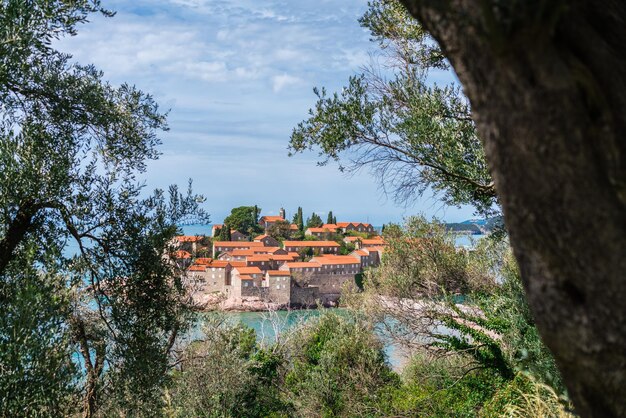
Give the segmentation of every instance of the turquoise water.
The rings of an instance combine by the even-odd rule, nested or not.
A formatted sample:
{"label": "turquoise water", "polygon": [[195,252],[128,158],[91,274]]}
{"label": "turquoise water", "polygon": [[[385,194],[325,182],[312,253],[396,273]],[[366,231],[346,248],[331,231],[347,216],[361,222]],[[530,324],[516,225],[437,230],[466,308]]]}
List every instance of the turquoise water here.
{"label": "turquoise water", "polygon": [[[257,336],[257,340],[271,343],[276,340],[276,335],[287,331],[311,318],[317,317],[321,314],[322,310],[295,310],[293,311],[257,312],[232,312],[222,313],[231,321],[238,322],[255,330]],[[384,349],[387,359],[394,370],[401,371],[407,359],[401,348],[393,344],[389,341],[379,334],[379,337],[384,345]],[[202,335],[202,320],[192,334],[191,339],[199,339]],[[344,308],[332,309],[336,312],[345,312]]]}

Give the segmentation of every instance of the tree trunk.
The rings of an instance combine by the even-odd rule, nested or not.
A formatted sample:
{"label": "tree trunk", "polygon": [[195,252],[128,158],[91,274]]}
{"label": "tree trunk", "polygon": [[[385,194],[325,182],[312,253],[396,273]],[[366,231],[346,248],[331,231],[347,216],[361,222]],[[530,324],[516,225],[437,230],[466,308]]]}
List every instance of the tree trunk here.
{"label": "tree trunk", "polygon": [[437,40],[456,71],[469,99],[503,209],[506,224],[521,271],[528,299],[543,339],[554,354],[578,413],[586,417],[626,417],[626,175],[625,171],[626,95],[626,2],[615,0],[600,2],[585,1],[403,0],[409,10]]}

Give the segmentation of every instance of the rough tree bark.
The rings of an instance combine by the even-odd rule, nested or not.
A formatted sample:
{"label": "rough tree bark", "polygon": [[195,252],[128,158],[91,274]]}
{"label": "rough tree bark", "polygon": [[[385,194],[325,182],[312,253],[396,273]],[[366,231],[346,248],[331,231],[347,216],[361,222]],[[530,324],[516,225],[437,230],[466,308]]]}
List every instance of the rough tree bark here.
{"label": "rough tree bark", "polygon": [[520,0],[402,0],[410,11],[437,40],[456,71],[469,99],[501,202],[512,245],[521,269],[528,298],[543,339],[555,356],[578,413],[586,417],[626,417],[626,177],[625,173],[626,123],[626,2],[619,0],[596,1]]}

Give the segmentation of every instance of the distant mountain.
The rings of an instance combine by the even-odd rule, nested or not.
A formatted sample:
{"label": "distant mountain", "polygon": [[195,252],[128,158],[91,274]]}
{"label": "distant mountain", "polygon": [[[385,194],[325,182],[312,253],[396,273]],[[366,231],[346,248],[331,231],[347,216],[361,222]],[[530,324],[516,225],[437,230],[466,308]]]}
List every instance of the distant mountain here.
{"label": "distant mountain", "polygon": [[452,232],[459,232],[473,234],[484,234],[492,232],[496,228],[502,226],[503,220],[501,216],[484,219],[471,219],[456,223],[445,223],[447,229]]}

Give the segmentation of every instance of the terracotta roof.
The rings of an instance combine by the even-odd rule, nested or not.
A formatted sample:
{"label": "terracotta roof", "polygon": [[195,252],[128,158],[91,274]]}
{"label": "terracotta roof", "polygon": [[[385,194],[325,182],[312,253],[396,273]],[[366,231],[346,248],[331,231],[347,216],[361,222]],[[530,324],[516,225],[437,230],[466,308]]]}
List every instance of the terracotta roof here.
{"label": "terracotta roof", "polygon": [[254,250],[256,249],[249,248],[245,248],[247,249],[236,249],[229,251],[225,252],[233,256],[250,256],[257,255],[260,253]]}
{"label": "terracotta roof", "polygon": [[275,252],[282,249],[279,247],[266,247],[264,248],[267,252],[268,253],[273,254]]}
{"label": "terracotta roof", "polygon": [[262,274],[262,271],[257,267],[236,267],[237,272],[241,275],[252,274]]}
{"label": "terracotta roof", "polygon": [[291,261],[295,258],[297,258],[297,254],[296,256],[290,255],[272,255],[271,258],[272,260],[279,261]]}
{"label": "terracotta roof", "polygon": [[349,242],[354,242],[361,239],[360,237],[349,236],[344,238],[344,241]]}
{"label": "terracotta roof", "polygon": [[347,255],[349,256],[325,256],[313,257],[312,261],[316,262],[323,265],[336,265],[355,264],[359,264],[359,261],[355,257]]}
{"label": "terracotta roof", "polygon": [[283,217],[279,216],[264,216],[260,218],[260,221],[266,221],[273,222],[282,221],[286,220]]}
{"label": "terracotta roof", "polygon": [[321,233],[325,233],[334,231],[337,228],[333,228],[333,229],[323,227],[317,228],[311,227],[313,228],[308,228],[307,231]]}
{"label": "terracotta roof", "polygon": [[325,224],[321,226],[323,227],[321,228],[332,229],[337,229],[337,224]]}
{"label": "terracotta roof", "polygon": [[283,265],[286,265],[288,269],[295,268],[316,268],[321,267],[321,264],[314,262],[288,262]]}
{"label": "terracotta roof", "polygon": [[265,234],[261,234],[263,235],[260,235],[254,238],[254,241],[259,241],[269,236],[270,235]]}
{"label": "terracotta roof", "polygon": [[205,265],[212,264],[210,263],[214,260],[211,258],[204,258],[203,257],[195,259],[194,263],[198,265]]}
{"label": "terracotta roof", "polygon": [[284,241],[283,243],[284,247],[339,247],[340,245],[333,241]]}
{"label": "terracotta roof", "polygon": [[187,269],[190,271],[202,271],[202,272],[206,271],[206,266],[204,265],[192,265]]}
{"label": "terracotta roof", "polygon": [[300,229],[298,227],[298,225],[294,224],[290,224],[290,225],[289,229],[292,230],[296,230]]}
{"label": "terracotta roof", "polygon": [[274,270],[268,270],[266,273],[271,276],[290,276],[290,274],[288,271]]}
{"label": "terracotta roof", "polygon": [[344,228],[352,224],[352,225],[356,225],[354,223],[348,222],[340,222],[336,223],[337,227],[342,228]]}
{"label": "terracotta roof", "polygon": [[379,237],[377,238],[367,239],[363,239],[361,240],[364,245],[374,245],[378,244],[382,245],[386,244],[385,240],[383,238]]}
{"label": "terracotta roof", "polygon": [[369,254],[369,252],[362,249],[360,249],[353,252],[361,256],[368,256]]}
{"label": "terracotta roof", "polygon": [[247,266],[247,262],[245,261],[238,261],[232,260],[226,262],[231,265],[233,267],[245,267]]}
{"label": "terracotta roof", "polygon": [[250,256],[246,257],[246,261],[248,262],[263,261],[269,261],[274,257],[270,255],[253,255],[255,256]]}
{"label": "terracotta roof", "polygon": [[226,247],[241,248],[260,247],[264,246],[264,244],[260,242],[235,241],[216,241],[213,243],[214,247]]}
{"label": "terracotta roof", "polygon": [[252,277],[248,275],[241,275],[238,277],[242,280],[254,280],[253,277]]}
{"label": "terracotta roof", "polygon": [[289,255],[295,258],[297,258],[301,256],[296,252],[288,252],[288,256]]}
{"label": "terracotta roof", "polygon": [[191,254],[188,252],[183,250],[179,250],[174,253],[174,257],[180,259],[186,259],[191,257]]}
{"label": "terracotta roof", "polygon": [[177,236],[176,239],[177,241],[182,242],[196,242],[202,240],[203,237],[201,236],[186,236],[182,235],[184,236]]}
{"label": "terracotta roof", "polygon": [[212,260],[214,261],[210,264],[206,266],[208,267],[215,268],[224,268],[230,264],[232,265],[230,261],[220,260]]}

